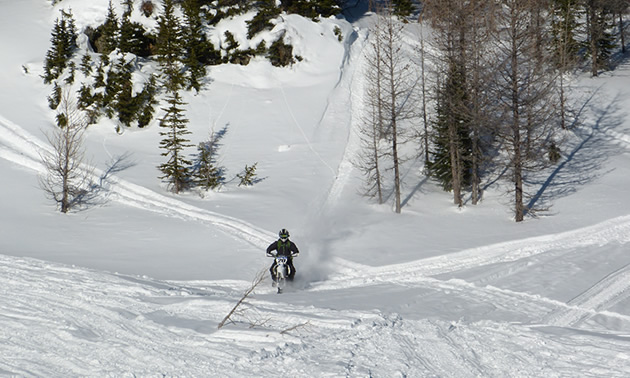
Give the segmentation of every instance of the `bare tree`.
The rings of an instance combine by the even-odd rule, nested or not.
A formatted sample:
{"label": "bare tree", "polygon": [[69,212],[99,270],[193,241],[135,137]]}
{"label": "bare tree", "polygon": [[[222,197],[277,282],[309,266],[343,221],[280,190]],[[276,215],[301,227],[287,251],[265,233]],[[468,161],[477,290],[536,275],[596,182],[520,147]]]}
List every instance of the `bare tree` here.
{"label": "bare tree", "polygon": [[47,135],[47,139],[51,145],[52,150],[41,153],[42,162],[47,172],[39,177],[40,185],[48,197],[52,199],[59,205],[61,212],[66,213],[74,207],[80,205],[89,186],[92,175],[92,169],[87,166],[84,161],[83,135],[87,124],[87,120],[83,112],[79,110],[75,102],[70,98],[69,91],[64,91],[58,111],[57,118],[57,126],[54,131]]}
{"label": "bare tree", "polygon": [[553,14],[552,21],[552,31],[555,41],[554,47],[555,51],[555,63],[559,72],[558,73],[559,108],[560,124],[562,129],[567,129],[567,118],[569,111],[567,91],[567,87],[564,77],[568,71],[575,67],[577,60],[579,45],[575,37],[577,25],[577,4],[578,0],[568,0],[564,1],[556,1],[552,3],[551,10]]}
{"label": "bare tree", "polygon": [[427,99],[429,95],[427,80],[426,58],[425,37],[423,29],[424,13],[425,7],[423,6],[418,18],[419,26],[419,43],[420,41],[419,50],[420,67],[421,97],[421,110],[423,126],[423,130],[421,135],[422,143],[422,151],[424,152],[425,170],[428,170],[429,156],[429,124],[427,112]]}
{"label": "bare tree", "polygon": [[618,18],[618,23],[619,35],[622,53],[626,53],[626,49],[625,30],[624,15],[628,13],[630,6],[630,1],[626,0],[613,0],[613,10],[616,14]]}
{"label": "bare tree", "polygon": [[524,206],[524,188],[526,174],[540,169],[548,163],[546,158],[555,128],[556,84],[552,68],[544,50],[537,47],[544,35],[539,35],[543,29],[536,26],[536,13],[540,4],[539,0],[504,0],[502,10],[498,13],[500,26],[496,38],[496,61],[501,62],[497,69],[497,75],[494,81],[495,86],[493,94],[499,103],[499,110],[503,116],[497,134],[503,146],[505,163],[511,174],[511,180],[514,186],[514,201],[515,221],[523,221],[526,211],[532,211]]}
{"label": "bare tree", "polygon": [[481,181],[482,177],[482,166],[487,159],[484,152],[484,139],[489,135],[495,120],[492,114],[494,102],[489,95],[489,90],[493,69],[488,59],[491,55],[489,52],[491,36],[495,29],[496,2],[485,0],[471,1],[467,13],[470,18],[470,30],[467,34],[469,42],[465,45],[469,48],[467,63],[469,75],[468,79],[470,104],[466,108],[469,112],[468,116],[471,142],[471,164],[470,168],[471,200],[473,205],[477,205],[482,196]]}
{"label": "bare tree", "polygon": [[[365,186],[363,194],[370,197],[376,197],[379,204],[383,204],[383,178],[381,162],[385,155],[381,146],[381,141],[385,136],[386,131],[384,109],[384,98],[382,88],[383,75],[382,60],[383,40],[379,38],[373,38],[370,43],[366,57],[365,75],[367,88],[365,92],[367,110],[362,119],[362,124],[359,129],[362,148],[358,160],[353,163],[365,175]],[[372,30],[376,32],[380,32],[379,23]],[[370,3],[371,9],[376,4]]]}
{"label": "bare tree", "polygon": [[462,191],[472,183],[473,189],[473,203],[477,203],[480,196],[479,181],[480,150],[479,144],[484,102],[482,100],[486,83],[483,73],[487,66],[482,59],[487,41],[487,20],[491,18],[492,10],[488,1],[449,0],[445,1],[431,0],[425,3],[427,18],[435,30],[434,47],[439,53],[437,61],[439,80],[435,92],[437,109],[432,138],[434,142],[433,159],[429,165],[431,175],[439,180],[445,190],[452,190],[454,203],[459,206],[463,205]]}
{"label": "bare tree", "polygon": [[394,189],[395,213],[401,213],[401,177],[400,168],[404,160],[398,148],[405,142],[404,121],[415,117],[414,100],[417,81],[409,53],[404,49],[403,38],[403,25],[392,13],[391,4],[387,4],[377,8],[377,21],[373,28],[373,46],[378,46],[378,54],[373,54],[373,59],[378,60],[370,65],[378,70],[376,84],[373,88],[378,104],[376,111],[381,115],[383,124],[382,137],[388,140],[392,149],[386,154],[391,159],[392,169],[394,173]]}

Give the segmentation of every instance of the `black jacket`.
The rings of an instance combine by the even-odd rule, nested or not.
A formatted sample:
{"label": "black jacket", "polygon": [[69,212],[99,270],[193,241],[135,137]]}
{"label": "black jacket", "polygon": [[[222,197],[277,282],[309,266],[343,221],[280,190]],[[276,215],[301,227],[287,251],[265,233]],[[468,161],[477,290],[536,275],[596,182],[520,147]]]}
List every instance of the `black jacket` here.
{"label": "black jacket", "polygon": [[289,256],[294,255],[299,253],[299,251],[295,243],[294,243],[289,240],[283,242],[279,239],[268,246],[267,250],[267,254],[271,254],[271,252],[276,251],[278,255],[282,255]]}

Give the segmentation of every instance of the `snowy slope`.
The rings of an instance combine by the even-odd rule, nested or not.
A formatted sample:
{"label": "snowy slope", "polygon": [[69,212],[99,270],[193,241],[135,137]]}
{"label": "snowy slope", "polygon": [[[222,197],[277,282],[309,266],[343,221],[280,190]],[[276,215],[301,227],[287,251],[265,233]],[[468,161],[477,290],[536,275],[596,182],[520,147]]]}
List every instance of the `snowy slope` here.
{"label": "snowy slope", "polygon": [[[208,88],[186,97],[192,135],[198,141],[228,124],[228,131],[221,151],[222,163],[232,175],[257,160],[262,182],[247,190],[230,183],[217,193],[172,195],[159,183],[156,166],[161,163],[158,126],[116,134],[113,123],[104,120],[88,130],[87,148],[98,177],[111,158],[128,154],[128,168],[106,180],[95,207],[61,216],[37,187],[37,175],[43,173],[38,153],[46,147],[44,132],[54,125],[45,99],[50,90],[39,77],[52,26],[60,7],[71,7],[81,26],[102,22],[108,1],[63,0],[55,9],[45,0],[0,1],[0,50],[8,52],[0,61],[0,195],[0,376],[281,376],[590,377],[630,377],[630,203],[626,200],[630,181],[630,64],[627,59],[613,72],[598,78],[576,77],[571,93],[582,109],[582,125],[567,134],[561,165],[540,175],[541,200],[552,209],[542,217],[514,225],[500,182],[488,188],[482,205],[453,210],[449,196],[424,179],[413,165],[407,165],[404,214],[394,215],[388,205],[376,206],[357,194],[361,179],[351,163],[358,148],[356,132],[362,108],[363,56],[369,22],[360,4],[352,10],[352,22],[331,18],[315,24],[291,15],[272,33],[284,30],[305,60],[287,69],[276,69],[260,59],[245,67],[226,65],[210,68]],[[263,251],[283,226],[289,229],[302,252],[296,260],[298,275],[293,289],[280,296],[264,281],[224,328],[216,328],[250,286],[253,278],[270,264]],[[340,43],[332,31],[338,25],[345,39]],[[228,22],[217,26],[221,30],[236,27]],[[409,39],[417,33],[410,24]]]}

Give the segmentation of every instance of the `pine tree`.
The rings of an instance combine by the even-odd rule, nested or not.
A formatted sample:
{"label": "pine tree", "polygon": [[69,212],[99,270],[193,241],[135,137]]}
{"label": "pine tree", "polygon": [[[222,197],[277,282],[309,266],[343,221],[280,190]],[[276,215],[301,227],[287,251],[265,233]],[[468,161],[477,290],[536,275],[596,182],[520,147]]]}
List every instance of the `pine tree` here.
{"label": "pine tree", "polygon": [[61,19],[57,19],[53,28],[51,41],[52,47],[47,51],[44,64],[44,73],[43,78],[45,83],[48,84],[59,77],[67,66],[69,60],[77,46],[76,42],[78,38],[74,19],[72,13],[61,10]]}
{"label": "pine tree", "polygon": [[414,10],[413,2],[410,0],[392,0],[392,4],[394,7],[394,14],[397,16],[402,18],[410,16]]}
{"label": "pine tree", "polygon": [[255,163],[251,166],[246,165],[242,173],[241,174],[237,174],[237,176],[240,180],[238,186],[252,186],[258,181],[256,178],[257,175],[256,172],[257,163]]}
{"label": "pine tree", "polygon": [[259,10],[257,14],[250,20],[246,21],[248,31],[247,34],[247,38],[250,39],[255,35],[264,30],[271,30],[274,25],[270,21],[275,18],[280,14],[281,10],[275,4],[275,0],[263,0],[259,2]]}
{"label": "pine tree", "polygon": [[118,47],[119,32],[119,28],[117,16],[113,8],[111,0],[109,2],[108,12],[104,24],[97,29],[101,32],[101,37],[99,38],[101,42],[99,46],[100,50],[99,52],[104,55],[108,55]]}
{"label": "pine tree", "polygon": [[118,96],[120,92],[122,83],[121,80],[121,67],[120,62],[116,64],[111,64],[106,77],[102,101],[101,105],[104,109],[106,114],[110,119],[115,113],[115,101]]}
{"label": "pine tree", "polygon": [[90,55],[87,52],[82,58],[80,68],[81,66],[81,71],[86,77],[89,76],[92,72],[93,68],[91,63],[92,63]]}
{"label": "pine tree", "polygon": [[183,53],[182,40],[181,21],[174,15],[174,9],[173,0],[163,0],[163,12],[158,19],[157,50],[157,60],[160,65],[163,80],[166,91],[173,94],[185,85],[185,79],[181,62]]}
{"label": "pine tree", "polygon": [[198,92],[201,87],[201,82],[207,73],[205,67],[202,62],[204,50],[208,49],[208,42],[203,31],[203,27],[198,0],[184,0],[183,7],[185,23],[183,34],[185,35],[184,42],[184,58],[183,63],[187,66],[188,76],[186,79],[187,83],[187,89],[194,89]]}
{"label": "pine tree", "polygon": [[591,70],[592,76],[598,76],[598,71],[608,69],[609,61],[614,46],[614,37],[610,31],[612,27],[612,8],[605,2],[594,0],[587,0],[585,4],[587,16],[588,31],[588,39],[587,41],[588,47],[587,51],[591,58]]}
{"label": "pine tree", "polygon": [[54,110],[58,107],[61,102],[62,98],[62,91],[61,86],[60,88],[55,80],[53,87],[53,90],[51,94],[47,97],[49,108]]}
{"label": "pine tree", "polygon": [[133,8],[133,2],[130,0],[124,0],[123,4],[125,8],[120,24],[118,47],[122,53],[129,53],[143,57],[149,57],[151,54],[151,45],[155,43],[155,38],[147,34],[142,24],[131,21],[131,15]]}
{"label": "pine tree", "polygon": [[113,107],[116,112],[117,112],[120,123],[126,126],[130,126],[132,121],[136,118],[137,110],[137,102],[134,97],[133,92],[132,71],[133,67],[131,62],[124,62],[122,59],[117,66],[118,71],[117,78],[119,86],[117,95]]}
{"label": "pine tree", "polygon": [[138,127],[142,128],[148,125],[151,121],[153,119],[153,115],[155,111],[155,106],[157,105],[157,101],[155,98],[157,91],[156,81],[155,76],[151,75],[149,79],[145,85],[142,91],[138,94],[137,98],[139,113],[137,117],[138,123]]}
{"label": "pine tree", "polygon": [[130,5],[128,0],[126,3],[126,8],[122,16],[120,27],[120,29],[118,45],[122,53],[133,53],[138,42],[135,38],[135,29],[134,25],[130,19],[132,8],[132,2]]}
{"label": "pine tree", "polygon": [[267,52],[267,57],[273,66],[280,67],[286,66],[295,63],[295,60],[293,56],[293,46],[289,44],[285,44],[283,37],[282,37],[272,43]]}
{"label": "pine tree", "polygon": [[158,167],[163,174],[160,178],[167,181],[173,192],[178,193],[189,186],[191,179],[190,167],[191,162],[185,158],[183,152],[184,148],[192,146],[189,140],[184,137],[190,133],[187,129],[188,120],[184,116],[184,103],[179,93],[178,91],[168,93],[166,101],[169,106],[165,108],[166,114],[160,121],[160,127],[167,129],[159,134],[165,138],[160,143],[160,147],[166,150],[160,155],[168,157],[168,161]]}
{"label": "pine tree", "polygon": [[430,174],[439,181],[445,191],[453,191],[455,204],[462,206],[462,198],[461,193],[464,188],[470,185],[470,166],[472,151],[468,125],[467,110],[468,98],[465,78],[462,67],[458,67],[456,62],[452,62],[445,81],[438,95],[437,116],[434,126],[432,160],[428,166]]}

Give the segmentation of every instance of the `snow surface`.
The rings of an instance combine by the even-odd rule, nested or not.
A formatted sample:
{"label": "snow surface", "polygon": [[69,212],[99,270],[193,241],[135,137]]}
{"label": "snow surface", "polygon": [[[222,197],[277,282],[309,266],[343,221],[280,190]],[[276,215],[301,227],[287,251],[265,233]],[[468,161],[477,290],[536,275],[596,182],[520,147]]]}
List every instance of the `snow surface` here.
{"label": "snow surface", "polygon": [[[510,377],[630,377],[630,202],[627,197],[630,180],[630,65],[627,56],[614,71],[593,79],[581,74],[570,83],[582,124],[567,134],[561,163],[551,171],[541,172],[530,189],[539,193],[538,207],[550,207],[541,217],[514,224],[502,180],[489,184],[481,205],[454,209],[450,196],[422,176],[415,161],[406,165],[403,214],[393,214],[390,203],[379,207],[357,194],[362,180],[350,162],[356,157],[362,101],[364,53],[371,19],[360,5],[348,11],[349,20],[330,18],[314,24],[296,16],[285,16],[268,37],[283,30],[304,60],[290,68],[278,69],[259,59],[245,67],[225,65],[210,68],[207,86],[200,94],[186,93],[192,141],[202,141],[213,131],[229,126],[221,151],[221,162],[231,177],[256,161],[261,182],[250,188],[238,188],[233,180],[216,193],[172,195],[157,179],[160,162],[159,128],[128,129],[120,136],[110,120],[89,127],[86,148],[98,176],[113,158],[123,156],[128,167],[105,181],[98,203],[85,210],[62,216],[39,189],[40,151],[47,148],[44,133],[54,127],[46,99],[51,89],[39,77],[58,8],[72,8],[79,27],[102,23],[108,0],[64,0],[54,8],[48,0],[0,0],[0,163],[0,376],[241,376]],[[280,296],[264,281],[224,328],[216,328],[250,286],[256,274],[270,266],[263,249],[286,227],[301,250],[295,287]],[[340,26],[345,41],[337,41],[333,27]],[[217,25],[217,30],[237,29],[227,21]],[[417,33],[410,24],[409,40]]]}

